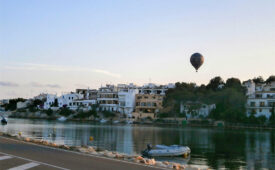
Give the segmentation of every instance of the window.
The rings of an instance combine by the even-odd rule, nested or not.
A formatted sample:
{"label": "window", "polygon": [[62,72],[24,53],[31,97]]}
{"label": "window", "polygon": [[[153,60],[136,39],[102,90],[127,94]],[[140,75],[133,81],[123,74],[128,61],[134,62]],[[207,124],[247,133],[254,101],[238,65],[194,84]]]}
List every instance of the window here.
{"label": "window", "polygon": [[255,102],[250,102],[250,106],[255,107]]}
{"label": "window", "polygon": [[263,107],[265,106],[265,102],[260,102],[260,106]]}
{"label": "window", "polygon": [[262,109],[259,109],[259,112],[262,112]]}

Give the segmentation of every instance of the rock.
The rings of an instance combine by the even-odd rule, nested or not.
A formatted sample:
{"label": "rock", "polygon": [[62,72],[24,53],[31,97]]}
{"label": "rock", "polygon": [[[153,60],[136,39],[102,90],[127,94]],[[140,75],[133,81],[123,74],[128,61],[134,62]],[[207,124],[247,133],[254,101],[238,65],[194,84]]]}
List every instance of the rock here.
{"label": "rock", "polygon": [[174,163],[173,164],[173,169],[180,170],[180,164]]}
{"label": "rock", "polygon": [[88,153],[88,149],[82,147],[78,147],[77,150],[80,152],[84,153]]}
{"label": "rock", "polygon": [[115,158],[115,155],[111,152],[105,152],[104,155],[105,156],[109,158]]}
{"label": "rock", "polygon": [[26,137],[25,136],[24,141],[29,142],[30,142],[30,138]]}
{"label": "rock", "polygon": [[173,164],[169,164],[168,166],[167,164],[167,168],[173,169]]}
{"label": "rock", "polygon": [[185,166],[183,165],[179,165],[179,166],[181,170],[185,169]]}
{"label": "rock", "polygon": [[155,159],[146,159],[146,164],[149,165],[155,165],[156,163]]}
{"label": "rock", "polygon": [[168,166],[159,161],[156,161],[155,165],[159,167],[166,167]]}
{"label": "rock", "polygon": [[161,162],[165,165],[167,165],[171,164],[167,161]]}
{"label": "rock", "polygon": [[45,145],[49,145],[49,142],[47,141],[42,141],[42,144]]}
{"label": "rock", "polygon": [[69,146],[65,145],[60,145],[59,148],[69,150],[71,148]]}
{"label": "rock", "polygon": [[136,157],[137,160],[143,160],[144,158],[140,156]]}
{"label": "rock", "polygon": [[186,166],[185,169],[186,170],[199,170],[199,168],[195,167],[193,167],[189,165],[190,166]]}
{"label": "rock", "polygon": [[138,163],[140,163],[140,160],[134,159],[133,162]]}
{"label": "rock", "polygon": [[146,164],[146,161],[143,157],[141,161],[140,159],[140,163],[142,163]]}
{"label": "rock", "polygon": [[122,159],[124,158],[124,155],[120,154],[116,153],[118,154],[115,154],[115,158]]}
{"label": "rock", "polygon": [[49,144],[53,147],[57,147],[59,146],[55,143],[54,143]]}
{"label": "rock", "polygon": [[87,150],[89,151],[87,152],[95,153],[96,151],[93,147],[89,146],[88,146]]}

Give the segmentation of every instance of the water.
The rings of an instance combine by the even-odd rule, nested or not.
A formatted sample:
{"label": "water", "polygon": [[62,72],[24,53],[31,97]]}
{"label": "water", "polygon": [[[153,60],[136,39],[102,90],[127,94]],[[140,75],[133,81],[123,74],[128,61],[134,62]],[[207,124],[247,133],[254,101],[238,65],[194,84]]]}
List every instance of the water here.
{"label": "water", "polygon": [[[16,119],[9,119],[8,125],[4,126],[0,126],[0,131],[12,134],[18,134],[19,130],[24,136],[52,141],[59,144],[74,145],[86,145],[97,146],[104,149],[130,154],[138,154],[145,148],[148,143],[154,144],[164,144],[169,145],[176,144],[189,146],[192,152],[190,158],[186,159],[180,157],[174,158],[156,158],[160,160],[165,160],[182,163],[201,165],[216,169],[224,168],[229,169],[258,169],[260,168],[275,169],[275,131],[232,130],[211,128],[177,127],[166,127],[138,125],[104,125],[92,123],[63,122],[40,120]],[[89,136],[94,136],[94,141],[89,142]]]}

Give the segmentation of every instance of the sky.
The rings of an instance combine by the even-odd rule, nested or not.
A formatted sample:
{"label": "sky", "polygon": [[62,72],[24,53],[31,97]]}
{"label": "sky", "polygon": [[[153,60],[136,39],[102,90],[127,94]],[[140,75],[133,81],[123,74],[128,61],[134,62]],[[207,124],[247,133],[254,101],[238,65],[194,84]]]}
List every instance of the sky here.
{"label": "sky", "polygon": [[[198,84],[207,84],[212,77],[220,76],[225,80],[231,77],[236,77],[243,81],[259,76],[266,78],[275,73],[275,0],[232,0],[228,1],[212,0],[87,0],[47,0],[43,1],[31,0],[0,0],[0,99],[7,98],[23,97],[28,98],[36,95],[42,92],[47,93],[61,93],[73,91],[77,88],[97,88],[106,84],[133,83],[140,85],[147,83],[165,84],[179,82],[194,82]],[[190,63],[190,56],[197,51],[206,58],[203,65],[197,74]]]}

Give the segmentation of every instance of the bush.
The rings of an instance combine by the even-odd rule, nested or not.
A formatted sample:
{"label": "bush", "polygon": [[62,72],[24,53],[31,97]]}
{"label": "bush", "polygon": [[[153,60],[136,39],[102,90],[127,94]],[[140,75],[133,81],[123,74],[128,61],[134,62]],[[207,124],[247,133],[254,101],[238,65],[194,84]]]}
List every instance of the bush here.
{"label": "bush", "polygon": [[53,110],[49,108],[49,109],[45,111],[47,112],[45,112],[48,116],[52,116],[53,112]]}
{"label": "bush", "polygon": [[59,114],[63,116],[68,116],[72,114],[74,112],[66,107],[63,108],[61,108]]}
{"label": "bush", "polygon": [[107,118],[110,117],[115,117],[115,113],[108,111],[104,110],[106,111],[102,111],[102,114],[105,115],[103,116]]}

